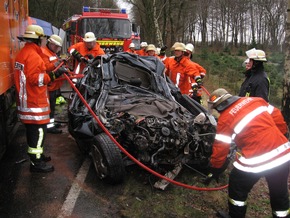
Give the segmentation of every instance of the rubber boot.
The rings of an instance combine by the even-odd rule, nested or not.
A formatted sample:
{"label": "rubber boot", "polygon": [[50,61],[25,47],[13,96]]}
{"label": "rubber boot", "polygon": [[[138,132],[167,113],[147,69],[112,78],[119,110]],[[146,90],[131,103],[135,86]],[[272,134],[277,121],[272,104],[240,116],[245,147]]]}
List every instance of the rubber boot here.
{"label": "rubber boot", "polygon": [[51,157],[49,156],[47,156],[43,154],[41,156],[41,160],[45,161],[43,162],[47,162],[51,161]]}
{"label": "rubber boot", "polygon": [[47,163],[42,160],[39,160],[35,161],[31,161],[30,166],[30,172],[33,172],[46,173],[54,171],[54,167],[51,165],[45,164]]}
{"label": "rubber boot", "polygon": [[216,217],[225,218],[231,218],[231,216],[225,211],[219,211],[216,213]]}

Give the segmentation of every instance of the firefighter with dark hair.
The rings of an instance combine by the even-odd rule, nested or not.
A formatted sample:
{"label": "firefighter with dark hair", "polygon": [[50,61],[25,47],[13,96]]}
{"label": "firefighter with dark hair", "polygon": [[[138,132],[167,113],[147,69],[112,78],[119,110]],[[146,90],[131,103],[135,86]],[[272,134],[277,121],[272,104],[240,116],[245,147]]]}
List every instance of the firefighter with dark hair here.
{"label": "firefighter with dark hair", "polygon": [[263,63],[267,61],[265,52],[263,50],[259,50],[254,48],[247,51],[246,52],[247,58],[245,62],[244,63],[246,64],[245,79],[241,86],[239,94],[239,96],[244,97],[260,97],[264,99],[265,101],[269,102],[269,88],[270,84],[269,79],[264,69],[264,67]]}
{"label": "firefighter with dark hair", "polygon": [[[209,107],[217,110],[220,114],[218,121],[215,139],[213,146],[213,151],[210,162],[210,173],[205,181],[206,185],[213,179],[218,180],[220,174],[226,169],[229,162],[227,157],[230,151],[230,147],[234,144],[237,150],[236,159],[233,164],[234,167],[231,172],[229,177],[228,198],[229,213],[218,211],[218,217],[225,217],[240,218],[245,217],[247,208],[247,198],[250,191],[260,178],[265,177],[268,185],[273,218],[274,217],[289,217],[290,212],[289,205],[288,183],[290,155],[290,144],[287,138],[283,134],[283,129],[286,123],[281,126],[282,115],[276,114],[274,118],[272,113],[273,107],[260,97],[243,97],[233,96],[224,89],[219,88],[212,93],[209,98]],[[280,123],[278,128],[277,123]]]}

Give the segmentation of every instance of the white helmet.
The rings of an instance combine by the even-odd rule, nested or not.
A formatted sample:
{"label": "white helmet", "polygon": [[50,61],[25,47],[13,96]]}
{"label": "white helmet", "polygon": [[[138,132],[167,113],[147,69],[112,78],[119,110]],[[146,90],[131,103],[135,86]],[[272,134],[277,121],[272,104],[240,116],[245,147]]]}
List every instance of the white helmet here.
{"label": "white helmet", "polygon": [[147,42],[141,42],[140,46],[143,47],[147,47],[148,46]]}
{"label": "white helmet", "polygon": [[192,53],[194,53],[194,48],[193,44],[189,43],[188,44],[187,43],[185,47],[186,49],[187,50],[188,50]]}
{"label": "white helmet", "polygon": [[52,34],[48,40],[48,42],[52,43],[60,47],[62,47],[63,41],[59,36],[54,34],[53,36]]}
{"label": "white helmet", "polygon": [[159,48],[156,48],[156,51],[157,55],[160,55],[161,48],[157,47]]}
{"label": "white helmet", "polygon": [[265,52],[263,50],[259,50],[254,48],[252,49],[251,49],[245,52],[248,58],[251,59],[258,61],[266,62],[267,61]]}
{"label": "white helmet", "polygon": [[85,37],[83,39],[84,42],[91,42],[96,41],[96,38],[94,33],[92,32],[87,32],[85,35]]}
{"label": "white helmet", "polygon": [[135,44],[134,43],[130,43],[129,46],[129,48],[135,48]]}
{"label": "white helmet", "polygon": [[44,31],[42,27],[38,25],[28,25],[26,28],[25,32],[23,36],[23,38],[34,39],[39,39],[39,37],[43,37],[45,36]]}

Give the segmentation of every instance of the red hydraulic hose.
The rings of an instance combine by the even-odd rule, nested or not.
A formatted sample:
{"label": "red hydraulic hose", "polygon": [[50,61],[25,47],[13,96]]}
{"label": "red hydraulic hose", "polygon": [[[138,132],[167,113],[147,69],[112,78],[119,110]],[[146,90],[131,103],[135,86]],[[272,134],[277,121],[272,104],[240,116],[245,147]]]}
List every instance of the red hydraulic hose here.
{"label": "red hydraulic hose", "polygon": [[138,165],[146,170],[152,174],[173,184],[179,186],[193,190],[202,191],[215,191],[224,189],[228,187],[228,185],[220,186],[222,187],[208,188],[209,187],[204,188],[195,186],[193,186],[179,182],[178,182],[160,174],[143,164],[135,158],[122,147],[110,133],[102,123],[86,101],[70,79],[68,75],[64,74],[65,77],[86,107],[87,107],[89,111],[102,129],[109,137],[121,150],[126,155],[134,162]]}
{"label": "red hydraulic hose", "polygon": [[205,93],[209,96],[210,96],[210,94],[207,89],[203,86],[201,86],[201,87]]}

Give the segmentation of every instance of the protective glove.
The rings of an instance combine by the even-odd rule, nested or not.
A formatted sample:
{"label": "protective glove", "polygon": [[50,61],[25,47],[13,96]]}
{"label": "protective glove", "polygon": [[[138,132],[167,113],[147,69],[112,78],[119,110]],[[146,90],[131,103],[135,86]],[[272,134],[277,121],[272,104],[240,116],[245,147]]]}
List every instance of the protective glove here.
{"label": "protective glove", "polygon": [[160,51],[160,55],[165,55],[167,53],[165,52],[167,48],[166,44],[165,46],[161,47]]}
{"label": "protective glove", "polygon": [[87,56],[89,60],[94,59],[94,56],[92,54],[88,54]]}
{"label": "protective glove", "polygon": [[166,51],[167,47],[166,45],[162,47],[161,47],[160,51]]}
{"label": "protective glove", "polygon": [[50,78],[52,83],[56,78],[55,73],[51,71],[51,72],[48,73],[48,74]]}
{"label": "protective glove", "polygon": [[55,73],[55,78],[58,78],[65,73],[68,74],[68,69],[64,68],[66,67],[61,66]]}
{"label": "protective glove", "polygon": [[191,87],[194,93],[198,91],[199,88],[197,83],[194,83],[194,85],[193,83]]}
{"label": "protective glove", "polygon": [[195,80],[199,88],[201,87],[203,83],[202,84],[202,79],[200,77]]}
{"label": "protective glove", "polygon": [[76,50],[72,50],[74,51],[70,54],[78,61],[81,62],[83,58],[84,60],[85,58]]}
{"label": "protective glove", "polygon": [[89,63],[88,62],[88,60],[84,57],[83,56],[81,57],[79,62]]}
{"label": "protective glove", "polygon": [[204,179],[203,184],[208,185],[209,185],[212,180],[215,179],[217,183],[218,181],[219,183],[219,178],[220,174],[221,174],[226,170],[228,165],[230,161],[229,157],[228,159],[227,157],[224,163],[221,168],[216,168],[210,167],[208,177]]}
{"label": "protective glove", "polygon": [[210,172],[206,178],[204,179],[203,184],[208,185],[210,184],[213,179],[215,179],[217,183],[218,181],[219,183],[219,178],[220,174],[225,170],[221,168],[213,168],[211,167],[209,171],[210,171]]}

